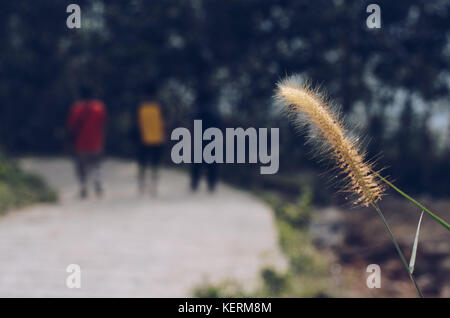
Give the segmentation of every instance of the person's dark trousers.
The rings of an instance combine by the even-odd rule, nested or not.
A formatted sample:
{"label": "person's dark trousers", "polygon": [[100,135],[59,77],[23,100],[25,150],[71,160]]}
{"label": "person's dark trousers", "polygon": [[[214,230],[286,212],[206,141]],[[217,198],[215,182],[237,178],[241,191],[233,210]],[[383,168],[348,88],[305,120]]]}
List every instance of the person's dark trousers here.
{"label": "person's dark trousers", "polygon": [[202,174],[202,173],[206,172],[206,176],[207,180],[208,188],[210,191],[214,191],[217,183],[218,172],[218,168],[216,163],[210,164],[203,163],[201,164],[192,164],[191,171],[191,189],[195,192],[198,188]]}
{"label": "person's dark trousers", "polygon": [[195,191],[199,188],[198,187],[200,179],[201,169],[201,164],[192,164],[191,167],[191,188],[194,192]]}
{"label": "person's dark trousers", "polygon": [[207,167],[207,176],[208,188],[210,191],[214,191],[216,187],[218,174],[218,165],[215,163],[211,164],[208,164]]}
{"label": "person's dark trousers", "polygon": [[138,184],[140,192],[144,192],[146,187],[145,180],[146,170],[149,164],[151,166],[152,172],[151,176],[152,180],[153,188],[153,194],[156,194],[156,188],[158,177],[157,171],[159,167],[161,162],[164,149],[164,145],[153,145],[155,146],[140,145],[138,151]]}
{"label": "person's dark trousers", "polygon": [[89,177],[92,176],[93,178],[96,194],[99,196],[101,196],[103,192],[101,178],[100,166],[101,162],[101,154],[97,153],[77,153],[75,156],[75,162],[76,172],[80,185],[80,197],[83,198],[87,197],[88,193],[88,188],[87,186]]}

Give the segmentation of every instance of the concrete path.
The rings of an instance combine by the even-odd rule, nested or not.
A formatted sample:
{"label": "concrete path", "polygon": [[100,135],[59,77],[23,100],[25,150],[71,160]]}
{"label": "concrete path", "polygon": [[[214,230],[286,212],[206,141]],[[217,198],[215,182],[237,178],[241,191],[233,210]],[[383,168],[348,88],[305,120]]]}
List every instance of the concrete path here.
{"label": "concrete path", "polygon": [[[272,214],[269,208],[252,196],[224,185],[220,185],[217,192],[211,196],[203,189],[194,195],[189,192],[187,175],[175,170],[163,170],[160,176],[159,196],[155,197],[137,195],[135,180],[136,168],[134,164],[126,161],[110,160],[104,163],[105,195],[101,201],[93,198],[83,201],[77,200],[77,186],[74,179],[71,162],[61,159],[27,159],[22,162],[23,168],[43,175],[60,194],[60,203],[51,205],[35,205],[0,217],[0,297],[183,297],[192,295],[192,289],[202,283],[229,280],[238,281],[248,288],[254,287],[258,282],[260,269],[265,266],[285,267],[285,260],[278,248],[276,231]],[[78,264],[81,268],[81,289],[68,289],[65,280],[71,274],[65,271],[69,264]]]}

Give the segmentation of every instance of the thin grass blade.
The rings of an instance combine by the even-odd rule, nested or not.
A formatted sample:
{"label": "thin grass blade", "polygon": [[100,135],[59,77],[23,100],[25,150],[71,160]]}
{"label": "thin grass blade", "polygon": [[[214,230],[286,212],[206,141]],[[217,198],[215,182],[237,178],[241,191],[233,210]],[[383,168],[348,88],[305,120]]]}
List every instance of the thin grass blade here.
{"label": "thin grass blade", "polygon": [[405,268],[413,284],[417,291],[419,296],[422,298],[424,297],[413,275],[410,270],[410,269],[402,252],[385,218],[383,214],[377,205],[373,203],[372,205],[375,209],[379,215],[384,225],[387,230],[392,241],[396,249]]}
{"label": "thin grass blade", "polygon": [[410,269],[411,274],[413,274],[414,270],[415,263],[416,259],[417,247],[418,247],[419,235],[421,225],[424,212],[425,211],[422,211],[418,224],[412,250],[409,267]]}
{"label": "thin grass blade", "polygon": [[426,212],[427,213],[448,230],[450,231],[450,225],[445,221],[434,213],[429,210],[417,201],[405,193],[390,182],[375,171],[373,171],[374,174],[393,189],[396,191],[415,205],[419,207],[421,210]]}

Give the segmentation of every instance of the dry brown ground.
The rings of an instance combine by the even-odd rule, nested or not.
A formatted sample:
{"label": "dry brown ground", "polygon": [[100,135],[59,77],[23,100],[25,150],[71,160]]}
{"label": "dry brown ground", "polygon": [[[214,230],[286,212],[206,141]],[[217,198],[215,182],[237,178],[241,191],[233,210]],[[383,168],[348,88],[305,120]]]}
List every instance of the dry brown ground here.
{"label": "dry brown ground", "polygon": [[[333,224],[335,232],[331,244],[326,243],[327,237],[318,238],[318,245],[332,250],[342,269],[343,278],[350,290],[349,295],[356,297],[415,297],[417,294],[377,213],[373,209],[357,208],[331,208],[318,211],[319,220],[328,219],[328,223]],[[414,274],[418,283],[426,297],[450,297],[450,232],[424,213]],[[418,220],[420,216],[420,210],[406,201],[392,197],[383,200],[380,206],[408,262],[410,257]],[[429,199],[419,199],[423,204],[447,221],[450,219],[450,200],[445,200],[434,201]],[[379,264],[381,269],[381,289],[369,289],[366,285],[366,279],[368,275],[366,269],[368,264]]]}

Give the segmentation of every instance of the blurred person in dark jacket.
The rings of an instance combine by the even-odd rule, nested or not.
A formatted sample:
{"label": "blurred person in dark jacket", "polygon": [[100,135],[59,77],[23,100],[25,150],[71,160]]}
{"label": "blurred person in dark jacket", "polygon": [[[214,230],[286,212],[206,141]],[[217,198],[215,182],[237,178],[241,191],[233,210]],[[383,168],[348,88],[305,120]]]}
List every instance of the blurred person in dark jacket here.
{"label": "blurred person in dark jacket", "polygon": [[[210,93],[204,92],[198,97],[196,109],[194,113],[193,120],[201,120],[203,130],[210,128],[217,128],[221,129],[222,125],[222,121],[214,106],[212,97]],[[192,191],[197,191],[202,175],[205,174],[209,192],[213,192],[215,190],[219,174],[218,163],[205,163],[204,161],[201,163],[191,163],[191,187]]]}

